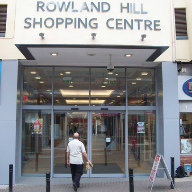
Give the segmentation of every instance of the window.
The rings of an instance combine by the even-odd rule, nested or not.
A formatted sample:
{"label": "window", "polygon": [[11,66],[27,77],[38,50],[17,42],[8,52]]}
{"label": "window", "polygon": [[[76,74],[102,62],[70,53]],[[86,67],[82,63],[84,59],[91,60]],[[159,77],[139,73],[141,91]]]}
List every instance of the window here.
{"label": "window", "polygon": [[192,154],[192,113],[180,113],[180,132],[181,146],[180,148],[181,154]]}
{"label": "window", "polygon": [[0,5],[0,37],[5,37],[6,28],[6,24],[7,10],[7,5]]}
{"label": "window", "polygon": [[175,17],[176,33],[176,39],[188,39],[187,30],[186,14],[186,9],[184,8],[180,9],[175,9]]}

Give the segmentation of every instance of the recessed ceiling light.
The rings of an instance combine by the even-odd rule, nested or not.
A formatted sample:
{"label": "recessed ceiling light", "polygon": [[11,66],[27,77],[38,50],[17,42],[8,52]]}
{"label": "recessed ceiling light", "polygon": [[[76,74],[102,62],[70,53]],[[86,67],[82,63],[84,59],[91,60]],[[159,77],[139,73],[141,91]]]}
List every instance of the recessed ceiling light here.
{"label": "recessed ceiling light", "polygon": [[53,56],[57,56],[59,54],[57,53],[49,53]]}
{"label": "recessed ceiling light", "polygon": [[68,86],[72,88],[73,86],[74,85],[70,85]]}
{"label": "recessed ceiling light", "polygon": [[35,79],[41,79],[41,77],[35,77]]}
{"label": "recessed ceiling light", "polygon": [[119,97],[121,96],[116,96]]}
{"label": "recessed ceiling light", "polygon": [[41,81],[39,83],[43,84],[45,82]]}
{"label": "recessed ceiling light", "polygon": [[103,86],[100,87],[107,87],[103,85]]}
{"label": "recessed ceiling light", "polygon": [[125,90],[122,92],[127,92]]}
{"label": "recessed ceiling light", "polygon": [[64,73],[60,73],[61,77],[63,74]]}
{"label": "recessed ceiling light", "polygon": [[51,94],[53,93],[48,93]]}
{"label": "recessed ceiling light", "polygon": [[141,80],[141,78],[136,78],[136,80]]}
{"label": "recessed ceiling light", "polygon": [[29,73],[33,74],[36,74],[38,72],[33,71]]}
{"label": "recessed ceiling light", "polygon": [[52,90],[48,90],[46,91],[50,91]]}
{"label": "recessed ceiling light", "polygon": [[104,78],[107,80],[109,78]]}
{"label": "recessed ceiling light", "polygon": [[146,72],[142,72],[141,75],[148,75],[148,73]]}
{"label": "recessed ceiling light", "polygon": [[60,100],[55,100],[58,101]]}
{"label": "recessed ceiling light", "polygon": [[115,75],[117,76],[120,75],[116,73]]}
{"label": "recessed ceiling light", "polygon": [[132,82],[132,84],[136,84],[136,82]]}
{"label": "recessed ceiling light", "polygon": [[108,74],[113,74],[113,72],[108,72]]}
{"label": "recessed ceiling light", "polygon": [[65,74],[71,74],[71,72],[70,71],[66,71]]}
{"label": "recessed ceiling light", "polygon": [[103,82],[103,84],[108,84],[108,82]]}
{"label": "recessed ceiling light", "polygon": [[127,54],[123,55],[126,57],[130,57],[134,54]]}

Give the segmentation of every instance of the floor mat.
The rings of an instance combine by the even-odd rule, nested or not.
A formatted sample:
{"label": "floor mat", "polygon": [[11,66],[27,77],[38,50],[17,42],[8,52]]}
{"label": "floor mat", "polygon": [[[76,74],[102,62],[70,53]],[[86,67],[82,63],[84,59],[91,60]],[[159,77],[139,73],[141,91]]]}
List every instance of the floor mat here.
{"label": "floor mat", "polygon": [[[115,173],[116,174],[120,173],[124,173],[119,166],[115,163],[108,163],[107,165],[98,163],[94,163],[96,164],[93,164],[92,173],[95,174],[111,174]],[[57,174],[69,174],[71,173],[70,168],[70,167],[68,164],[66,168],[64,163],[59,163],[54,166],[54,173]],[[85,165],[84,167],[84,174],[86,174]]]}

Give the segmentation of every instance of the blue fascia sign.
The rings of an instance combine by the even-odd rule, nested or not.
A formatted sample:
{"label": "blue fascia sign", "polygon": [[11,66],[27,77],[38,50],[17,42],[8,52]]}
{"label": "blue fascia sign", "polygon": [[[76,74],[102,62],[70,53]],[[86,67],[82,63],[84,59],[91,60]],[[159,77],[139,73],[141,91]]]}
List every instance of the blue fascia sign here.
{"label": "blue fascia sign", "polygon": [[192,97],[192,79],[190,79],[186,81],[183,85],[183,90],[188,96]]}

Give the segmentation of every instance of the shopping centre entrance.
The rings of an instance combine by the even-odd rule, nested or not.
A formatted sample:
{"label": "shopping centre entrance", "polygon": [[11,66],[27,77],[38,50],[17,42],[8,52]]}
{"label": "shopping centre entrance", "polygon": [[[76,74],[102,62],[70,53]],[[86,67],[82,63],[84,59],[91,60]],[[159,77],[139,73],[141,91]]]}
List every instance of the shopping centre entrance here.
{"label": "shopping centre entrance", "polygon": [[[84,168],[84,176],[88,177],[91,176],[95,176],[95,174],[125,174],[125,131],[124,127],[125,123],[125,118],[124,113],[108,112],[55,112],[54,115],[54,165],[54,176],[58,176],[64,174],[70,174],[70,168],[66,161],[66,151],[68,142],[72,140],[74,131],[80,133],[80,140],[84,143],[88,156],[94,165],[94,169],[90,169],[87,173]],[[86,159],[83,160],[86,162]]]}

